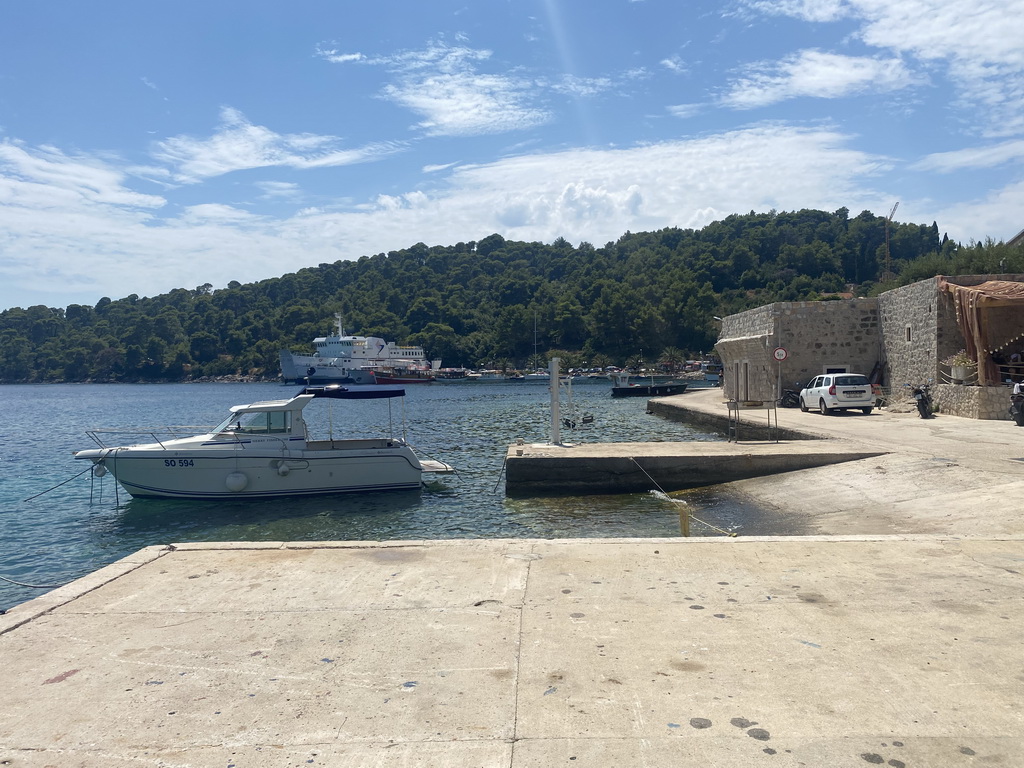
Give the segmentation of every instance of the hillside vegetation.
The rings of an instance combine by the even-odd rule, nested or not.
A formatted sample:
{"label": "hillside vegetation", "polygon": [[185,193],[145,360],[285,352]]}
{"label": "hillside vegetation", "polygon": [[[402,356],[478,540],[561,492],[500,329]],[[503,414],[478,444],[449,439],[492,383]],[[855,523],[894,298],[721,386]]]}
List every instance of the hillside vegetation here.
{"label": "hillside vegetation", "polygon": [[333,331],[334,313],[343,315],[346,331],[421,346],[449,367],[519,367],[541,364],[556,351],[570,366],[618,364],[695,356],[712,348],[718,329],[712,318],[772,302],[832,298],[849,289],[863,296],[934,275],[1024,271],[1024,249],[992,243],[961,245],[940,237],[937,226],[893,222],[889,234],[890,271],[886,272],[885,219],[866,211],[853,218],[842,210],[733,215],[698,230],[669,229],[627,234],[601,248],[559,240],[551,244],[507,241],[496,233],[477,242],[429,247],[421,243],[402,250],[311,267],[280,277],[214,291],[209,284],[152,297],[103,298],[94,306],[12,308],[0,313],[0,382],[111,381],[167,381],[226,376],[276,377],[280,348],[311,351],[310,340]]}

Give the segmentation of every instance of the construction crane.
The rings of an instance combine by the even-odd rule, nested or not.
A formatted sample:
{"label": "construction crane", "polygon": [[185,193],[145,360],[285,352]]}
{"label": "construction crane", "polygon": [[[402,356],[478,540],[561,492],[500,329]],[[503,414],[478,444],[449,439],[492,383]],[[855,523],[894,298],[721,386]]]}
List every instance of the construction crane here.
{"label": "construction crane", "polygon": [[894,279],[895,275],[892,273],[891,266],[889,235],[890,225],[899,204],[898,200],[893,206],[888,215],[885,221],[885,267],[881,279],[882,282],[888,282]]}

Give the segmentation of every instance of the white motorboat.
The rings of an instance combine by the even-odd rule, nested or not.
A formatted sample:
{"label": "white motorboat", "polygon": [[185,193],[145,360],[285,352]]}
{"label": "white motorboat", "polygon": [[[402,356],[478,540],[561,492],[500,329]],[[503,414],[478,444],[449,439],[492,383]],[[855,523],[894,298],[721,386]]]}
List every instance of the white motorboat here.
{"label": "white motorboat", "polygon": [[231,407],[229,416],[214,429],[199,435],[160,437],[153,431],[146,432],[156,442],[110,447],[103,444],[103,432],[96,430],[87,433],[100,447],[76,452],[74,458],[92,461],[94,476],[101,477],[109,471],[131,496],[200,499],[235,499],[419,489],[423,472],[453,472],[449,465],[436,461],[420,460],[403,438],[393,437],[345,439],[312,439],[302,412],[316,398],[347,400],[402,397],[406,391],[400,386],[374,385],[349,388],[336,386],[307,387],[291,399],[258,402]]}

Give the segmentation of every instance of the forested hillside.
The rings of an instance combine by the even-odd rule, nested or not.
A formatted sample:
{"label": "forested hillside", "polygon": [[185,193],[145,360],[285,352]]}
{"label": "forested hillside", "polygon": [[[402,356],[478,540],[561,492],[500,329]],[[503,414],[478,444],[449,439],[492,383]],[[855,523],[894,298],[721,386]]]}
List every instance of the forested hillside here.
{"label": "forested hillside", "polygon": [[832,213],[814,210],[729,216],[700,230],[667,229],[645,233],[628,233],[601,248],[559,240],[551,244],[506,241],[496,233],[478,242],[429,247],[420,243],[400,251],[326,264],[252,284],[232,283],[221,291],[205,285],[149,298],[102,299],[94,306],[12,308],[0,313],[0,379],[3,383],[57,381],[162,381],[234,375],[274,378],[278,373],[278,352],[282,347],[311,351],[311,339],[332,332],[334,313],[343,315],[346,331],[424,346],[431,358],[442,357],[445,366],[525,367],[536,349],[544,359],[555,349],[573,365],[621,364],[640,354],[650,362],[664,353],[691,355],[710,350],[717,336],[713,318],[775,301],[820,299],[849,289],[864,295],[938,274],[1024,272],[1024,250],[993,243],[961,245],[940,237],[937,225],[891,224],[889,270],[886,274],[885,219],[866,211],[853,218],[842,208]]}

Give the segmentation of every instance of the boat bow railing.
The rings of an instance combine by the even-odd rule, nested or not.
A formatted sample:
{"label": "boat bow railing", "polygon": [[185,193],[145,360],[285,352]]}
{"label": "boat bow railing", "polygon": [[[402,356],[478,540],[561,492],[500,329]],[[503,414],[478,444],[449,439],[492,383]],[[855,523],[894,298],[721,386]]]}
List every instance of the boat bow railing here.
{"label": "boat bow railing", "polygon": [[164,448],[164,441],[183,438],[211,432],[212,428],[208,426],[173,426],[150,428],[111,428],[86,430],[86,435],[91,439],[101,448],[119,447],[115,445],[109,445],[104,440],[104,436],[116,435],[121,436],[147,436]]}

